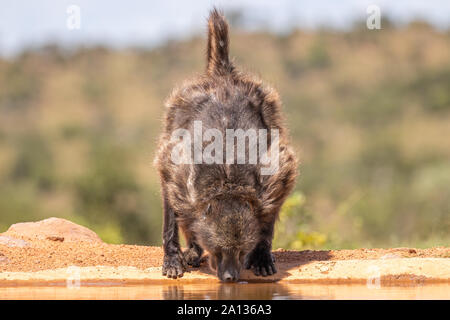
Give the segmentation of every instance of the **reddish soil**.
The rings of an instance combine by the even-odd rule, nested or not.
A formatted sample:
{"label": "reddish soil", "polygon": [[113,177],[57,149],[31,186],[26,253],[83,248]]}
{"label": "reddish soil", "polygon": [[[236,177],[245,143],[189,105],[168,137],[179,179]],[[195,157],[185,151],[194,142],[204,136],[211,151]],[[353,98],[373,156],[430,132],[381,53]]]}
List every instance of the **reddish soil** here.
{"label": "reddish soil", "polygon": [[[13,272],[29,272],[62,268],[75,265],[80,267],[99,266],[109,266],[113,267],[126,266],[135,267],[142,270],[152,267],[161,267],[163,255],[161,247],[154,247],[130,245],[113,245],[104,243],[91,231],[66,220],[52,218],[40,222],[14,225],[6,232],[0,235],[0,272],[8,271]],[[285,269],[295,265],[303,265],[309,262],[316,261],[359,260],[399,258],[450,258],[450,248],[440,247],[438,248],[423,249],[405,248],[314,251],[309,250],[301,251],[291,251],[279,249],[274,252],[278,266]]]}
{"label": "reddish soil", "polygon": [[[106,244],[100,241],[72,241],[67,241],[63,235],[53,236],[49,235],[39,237],[21,234],[10,230],[0,235],[0,271],[35,271],[61,268],[75,265],[80,266],[131,266],[141,269],[161,266],[163,254],[161,247],[127,245],[116,245]],[[324,251],[291,251],[279,249],[274,252],[278,264],[302,264],[302,262],[365,259],[376,259],[394,257],[404,258],[408,257],[425,258],[450,258],[450,248],[439,247],[437,248],[422,249],[406,248],[381,249],[334,250]]]}

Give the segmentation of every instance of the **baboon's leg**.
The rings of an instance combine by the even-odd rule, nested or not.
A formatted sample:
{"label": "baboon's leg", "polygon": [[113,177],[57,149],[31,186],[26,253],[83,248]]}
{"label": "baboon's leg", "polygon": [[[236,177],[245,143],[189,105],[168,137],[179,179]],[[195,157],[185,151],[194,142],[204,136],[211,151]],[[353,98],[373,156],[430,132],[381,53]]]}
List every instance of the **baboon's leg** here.
{"label": "baboon's leg", "polygon": [[259,241],[255,247],[246,257],[244,265],[246,269],[252,268],[254,274],[258,276],[260,275],[265,276],[275,274],[277,271],[274,264],[275,260],[271,252],[272,246],[272,241],[274,232],[275,216],[274,214],[274,218],[267,222],[262,226],[261,233],[261,237]]}
{"label": "baboon's leg", "polygon": [[163,241],[164,259],[162,269],[162,274],[170,278],[182,277],[184,272],[186,269],[186,264],[180,248],[179,240],[178,225],[176,220],[175,213],[168,201],[166,192],[163,190],[164,223],[163,224]]}
{"label": "baboon's leg", "polygon": [[188,247],[183,253],[185,259],[188,265],[190,265],[193,267],[199,267],[201,262],[201,258],[203,253],[203,248],[199,245],[197,241],[194,233],[190,230],[190,225],[185,225],[187,226],[182,226],[182,229],[186,239],[187,247]]}

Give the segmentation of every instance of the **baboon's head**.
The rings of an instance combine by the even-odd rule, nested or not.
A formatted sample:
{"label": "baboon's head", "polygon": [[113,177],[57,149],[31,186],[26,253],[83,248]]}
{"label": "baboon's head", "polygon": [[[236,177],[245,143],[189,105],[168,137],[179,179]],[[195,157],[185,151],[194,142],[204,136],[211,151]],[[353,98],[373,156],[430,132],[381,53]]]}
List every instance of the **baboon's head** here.
{"label": "baboon's head", "polygon": [[198,239],[203,248],[209,252],[209,257],[210,267],[215,271],[220,280],[228,282],[238,281],[244,258],[249,251],[255,247],[259,232],[259,226],[252,203],[244,199],[216,199],[208,204],[206,208],[194,226]]}

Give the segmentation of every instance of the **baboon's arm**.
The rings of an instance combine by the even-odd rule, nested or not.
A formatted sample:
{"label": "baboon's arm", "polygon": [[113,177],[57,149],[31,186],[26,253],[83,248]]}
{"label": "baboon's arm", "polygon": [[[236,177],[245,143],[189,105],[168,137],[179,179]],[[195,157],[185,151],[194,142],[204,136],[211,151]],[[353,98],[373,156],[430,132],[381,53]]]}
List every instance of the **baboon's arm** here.
{"label": "baboon's arm", "polygon": [[181,251],[179,241],[179,233],[175,213],[170,204],[167,198],[167,195],[163,187],[164,211],[163,236],[164,263],[163,264],[162,273],[170,278],[182,277],[184,272],[186,269],[186,263]]}

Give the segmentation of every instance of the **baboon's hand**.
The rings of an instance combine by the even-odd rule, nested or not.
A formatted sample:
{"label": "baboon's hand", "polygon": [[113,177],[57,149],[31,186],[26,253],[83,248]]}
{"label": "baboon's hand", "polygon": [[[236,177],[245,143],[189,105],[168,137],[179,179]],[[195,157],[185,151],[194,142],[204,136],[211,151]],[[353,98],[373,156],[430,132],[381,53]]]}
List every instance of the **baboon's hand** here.
{"label": "baboon's hand", "polygon": [[193,248],[188,248],[183,252],[184,258],[187,264],[191,266],[196,268],[200,267],[201,261],[202,263],[201,256],[198,252],[198,251]]}
{"label": "baboon's hand", "polygon": [[164,260],[162,268],[162,273],[163,275],[173,279],[180,278],[182,277],[187,268],[186,262],[181,251],[181,250],[176,253],[170,255],[166,255],[164,256]]}
{"label": "baboon's hand", "polygon": [[277,273],[277,271],[274,263],[275,260],[270,250],[266,249],[255,248],[254,250],[247,255],[246,259],[244,264],[246,269],[252,269],[253,273],[257,276],[263,276],[263,277]]}

